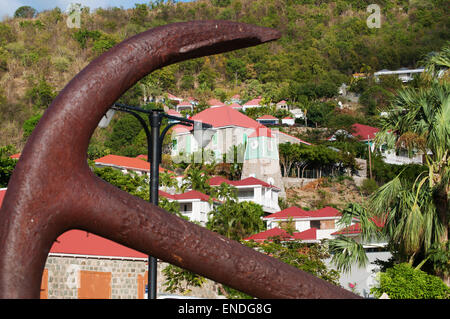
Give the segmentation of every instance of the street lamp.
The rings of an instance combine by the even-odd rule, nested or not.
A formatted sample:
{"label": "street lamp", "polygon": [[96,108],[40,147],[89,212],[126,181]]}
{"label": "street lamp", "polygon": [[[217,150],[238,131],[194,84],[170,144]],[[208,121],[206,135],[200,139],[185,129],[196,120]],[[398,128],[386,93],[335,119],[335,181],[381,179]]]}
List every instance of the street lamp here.
{"label": "street lamp", "polygon": [[[171,127],[178,125],[193,126],[194,137],[202,147],[209,142],[211,125],[209,124],[169,115],[164,113],[162,109],[158,109],[146,110],[138,107],[115,103],[106,113],[98,124],[99,127],[104,128],[109,124],[116,111],[126,112],[134,116],[140,123],[144,129],[147,138],[148,156],[148,162],[150,162],[150,196],[149,201],[158,207],[159,196],[158,192],[159,188],[159,168],[161,161],[163,139]],[[157,263],[156,257],[149,256],[148,267],[148,299],[156,299]],[[160,134],[161,123],[163,118],[171,119],[173,122],[168,124]],[[138,113],[142,113],[147,114],[150,126],[150,129],[146,122]],[[203,134],[204,130],[208,130],[209,134]]]}

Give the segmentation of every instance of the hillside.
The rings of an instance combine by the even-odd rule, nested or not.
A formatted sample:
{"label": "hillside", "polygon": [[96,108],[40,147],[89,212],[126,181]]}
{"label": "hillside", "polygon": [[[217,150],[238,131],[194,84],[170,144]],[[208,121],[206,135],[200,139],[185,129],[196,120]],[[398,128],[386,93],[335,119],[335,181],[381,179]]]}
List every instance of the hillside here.
{"label": "hillside", "polygon": [[[343,82],[350,83],[351,73],[416,66],[426,53],[440,49],[449,37],[448,3],[444,1],[419,1],[393,0],[374,1],[380,3],[382,18],[381,28],[367,28],[366,21],[368,14],[366,8],[371,1],[341,0],[334,1],[304,0],[201,0],[186,3],[158,2],[150,6],[138,5],[129,11],[116,8],[100,9],[92,12],[87,8],[83,9],[80,29],[67,27],[65,15],[58,9],[39,13],[32,19],[14,18],[3,21],[0,25],[0,146],[13,145],[20,151],[35,122],[65,84],[94,58],[117,43],[149,28],[174,22],[204,19],[226,19],[276,28],[284,34],[279,41],[248,49],[189,61],[169,66],[146,77],[124,95],[123,102],[136,105],[143,103],[143,96],[161,94],[168,92],[186,97],[193,96],[203,101],[211,97],[224,99],[238,93],[246,100],[261,95],[267,101],[288,100],[292,103],[308,108],[311,101],[335,96],[337,88]],[[100,144],[107,140],[111,130],[95,134],[94,139]],[[364,109],[357,116],[366,115]]]}

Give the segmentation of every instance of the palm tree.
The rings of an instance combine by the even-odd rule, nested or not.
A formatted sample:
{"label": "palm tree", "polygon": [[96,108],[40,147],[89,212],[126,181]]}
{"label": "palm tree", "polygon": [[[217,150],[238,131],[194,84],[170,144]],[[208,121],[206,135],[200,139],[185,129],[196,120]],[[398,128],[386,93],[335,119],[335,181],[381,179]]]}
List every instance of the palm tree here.
{"label": "palm tree", "polygon": [[[439,246],[441,252],[447,250],[449,221],[450,139],[450,86],[448,82],[444,81],[433,80],[428,87],[416,89],[405,89],[398,92],[391,105],[391,111],[387,117],[381,119],[383,123],[383,128],[374,141],[379,145],[386,144],[391,147],[420,150],[424,155],[425,164],[428,169],[426,173],[419,175],[414,183],[408,183],[402,179],[401,174],[378,189],[371,197],[367,205],[363,210],[367,213],[357,215],[361,221],[365,219],[365,225],[361,224],[362,230],[374,235],[380,233],[388,238],[390,250],[394,252],[399,261],[406,261],[411,264],[419,262],[418,258],[422,258],[419,268]],[[343,269],[350,269],[347,264],[353,262],[364,263],[357,251],[361,249],[361,244],[345,244],[341,238],[329,246],[334,249],[336,263]],[[382,230],[368,229],[369,220],[375,218],[384,222]],[[445,269],[436,272],[444,277],[448,276],[448,261]]]}

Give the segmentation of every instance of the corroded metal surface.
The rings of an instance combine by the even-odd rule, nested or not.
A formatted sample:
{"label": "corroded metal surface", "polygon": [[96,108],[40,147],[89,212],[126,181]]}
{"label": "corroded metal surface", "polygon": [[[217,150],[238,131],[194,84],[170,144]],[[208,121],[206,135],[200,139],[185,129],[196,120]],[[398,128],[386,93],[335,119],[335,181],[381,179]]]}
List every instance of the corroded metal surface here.
{"label": "corroded metal surface", "polygon": [[244,246],[177,217],[145,201],[130,195],[96,177],[89,169],[86,155],[89,141],[101,117],[120,96],[140,79],[154,70],[182,60],[244,48],[277,39],[280,33],[271,29],[223,21],[198,21],[186,23],[178,23],[152,29],[126,40],[93,61],[73,79],[68,84],[55,99],[44,115],[26,144],[9,184],[0,214],[0,298],[39,298],[41,278],[46,259],[54,240],[65,231],[72,229],[81,229],[104,237],[129,247],[192,271],[260,298],[354,298],[353,294]]}

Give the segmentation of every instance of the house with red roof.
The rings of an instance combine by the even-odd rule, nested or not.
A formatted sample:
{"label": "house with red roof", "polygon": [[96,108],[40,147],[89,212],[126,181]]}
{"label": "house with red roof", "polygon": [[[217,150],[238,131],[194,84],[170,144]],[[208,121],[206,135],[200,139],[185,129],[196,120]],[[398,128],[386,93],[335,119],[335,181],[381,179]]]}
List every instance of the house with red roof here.
{"label": "house with red roof", "polygon": [[[374,248],[387,247],[387,239],[375,239],[368,241],[363,241],[361,237],[362,230],[361,229],[361,224],[357,218],[353,218],[350,225],[344,227],[332,233],[331,236],[333,239],[340,236],[349,237],[353,238],[356,242],[362,243],[364,248],[367,250],[370,250]],[[385,223],[382,219],[378,218],[371,218],[372,222],[381,229]]]}
{"label": "house with red roof", "polygon": [[[210,138],[204,149],[213,153],[216,161],[221,162],[223,156],[234,146],[247,144],[248,136],[254,132],[256,128],[260,126],[258,122],[245,115],[234,108],[225,105],[223,106],[208,108],[192,116],[190,119],[196,121],[210,124],[214,127],[207,134],[211,133]],[[178,125],[173,128],[173,134],[172,136],[174,148],[172,148],[172,155],[175,156],[182,152],[186,154],[194,153],[201,149],[201,145],[196,139],[191,127],[187,126]]]}
{"label": "house with red roof", "polygon": [[[239,111],[228,106],[208,108],[192,116],[191,120],[210,124],[213,128],[206,131],[194,132],[192,126],[177,125],[173,128],[172,141],[172,155],[176,161],[185,159],[191,160],[191,154],[200,155],[201,151],[209,156],[202,156],[206,162],[211,161],[209,153],[216,163],[243,163],[242,177],[255,177],[269,184],[275,185],[285,191],[282,183],[278,152],[278,146],[281,138],[283,143],[288,142],[310,144],[297,138],[278,131],[270,129]],[[240,146],[239,151],[236,158],[232,148]],[[206,142],[202,145],[202,136]]]}
{"label": "house with red roof", "polygon": [[247,109],[252,108],[259,108],[265,106],[261,103],[262,99],[263,98],[259,97],[255,99],[253,99],[243,104],[243,111],[245,112]]}
{"label": "house with red roof", "polygon": [[279,124],[279,119],[271,115],[263,115],[255,120],[261,124],[266,125],[275,125]]}
{"label": "house with red roof", "polygon": [[383,161],[388,164],[395,164],[399,165],[408,164],[423,164],[423,153],[415,150],[409,151],[405,149],[390,149],[385,146],[387,145],[376,145],[374,140],[377,134],[381,129],[374,127],[357,123],[356,123],[351,126],[351,133],[341,129],[335,132],[328,140],[331,141],[335,141],[339,136],[345,136],[349,138],[354,138],[362,143],[369,144],[373,153],[378,148],[383,158]]}
{"label": "house with red roof", "polygon": [[181,101],[175,106],[177,112],[186,111],[193,111],[193,105],[188,101],[183,101],[185,100]]}
{"label": "house with red roof", "polygon": [[[96,167],[109,167],[117,169],[123,172],[123,173],[127,173],[131,171],[136,173],[139,175],[147,174],[149,177],[150,171],[150,164],[147,160],[146,156],[139,155],[139,156],[134,158],[130,157],[115,155],[110,154],[100,158],[94,160]],[[171,171],[160,167],[159,172],[166,172],[175,173]]]}
{"label": "house with red roof", "polygon": [[220,186],[223,182],[236,188],[237,194],[238,202],[249,201],[261,205],[264,212],[269,213],[273,213],[279,210],[278,198],[281,190],[278,186],[272,185],[254,177],[249,177],[236,181],[232,181],[220,176],[214,176],[208,182],[210,186]]}
{"label": "house with red roof", "polygon": [[167,99],[171,102],[176,105],[177,104],[178,104],[183,101],[183,98],[176,96],[168,92],[167,95]]}
{"label": "house with red roof", "polygon": [[285,100],[282,100],[277,103],[276,104],[276,108],[279,109],[285,110],[289,111],[289,106]]}
{"label": "house with red roof", "polygon": [[311,229],[315,229],[316,240],[326,239],[330,239],[333,237],[330,235],[340,229],[340,228],[337,222],[341,219],[341,214],[337,209],[328,206],[318,210],[307,211],[295,206],[293,206],[262,218],[266,222],[268,230],[269,229],[282,226],[290,222],[294,223],[295,229],[299,232],[303,232]]}
{"label": "house with red roof", "polygon": [[219,100],[217,99],[211,99],[206,103],[212,108],[213,108],[225,106],[225,104]]}
{"label": "house with red roof", "polygon": [[190,221],[197,222],[204,226],[208,220],[208,214],[213,211],[216,206],[222,203],[218,200],[210,197],[210,196],[203,193],[195,190],[191,190],[180,194],[172,194],[159,190],[159,196],[166,198],[170,201],[175,201],[179,203],[180,207],[180,213],[185,216],[189,218]]}

